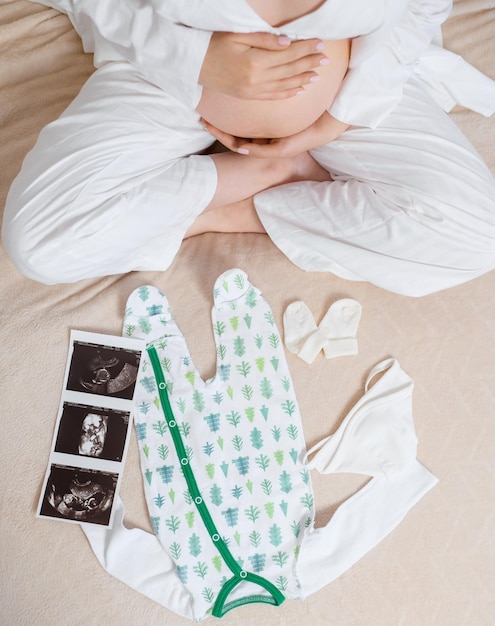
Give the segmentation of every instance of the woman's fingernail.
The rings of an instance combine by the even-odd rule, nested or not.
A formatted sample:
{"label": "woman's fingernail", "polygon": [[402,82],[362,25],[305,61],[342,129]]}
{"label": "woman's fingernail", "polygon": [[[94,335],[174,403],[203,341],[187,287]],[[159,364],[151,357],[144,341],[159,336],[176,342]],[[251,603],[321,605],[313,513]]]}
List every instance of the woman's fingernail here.
{"label": "woman's fingernail", "polygon": [[289,44],[290,44],[291,41],[288,36],[282,35],[278,37],[278,41],[279,45],[281,45],[285,46]]}
{"label": "woman's fingernail", "polygon": [[321,51],[325,49],[325,43],[323,42],[319,42],[316,46],[316,50]]}
{"label": "woman's fingernail", "polygon": [[319,64],[323,66],[328,65],[330,64],[330,60],[326,57],[322,59],[321,59],[319,63]]}
{"label": "woman's fingernail", "polygon": [[245,148],[239,148],[238,151],[239,154],[245,155],[249,155],[249,150]]}
{"label": "woman's fingernail", "polygon": [[310,78],[310,82],[313,83],[318,82],[320,80],[320,76],[319,75],[315,75]]}
{"label": "woman's fingernail", "polygon": [[296,95],[300,95],[305,93],[305,90],[303,88],[299,89],[296,93]]}

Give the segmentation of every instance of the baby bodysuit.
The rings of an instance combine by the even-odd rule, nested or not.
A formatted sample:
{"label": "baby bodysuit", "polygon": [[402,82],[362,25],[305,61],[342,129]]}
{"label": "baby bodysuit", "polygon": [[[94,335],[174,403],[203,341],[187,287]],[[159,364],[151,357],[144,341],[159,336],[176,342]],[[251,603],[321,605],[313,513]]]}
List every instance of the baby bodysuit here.
{"label": "baby bodysuit", "polygon": [[294,570],[305,529],[314,523],[314,502],[309,473],[304,464],[305,446],[300,415],[280,336],[268,304],[242,271],[231,271],[216,282],[213,329],[217,343],[218,368],[215,378],[203,382],[193,363],[185,340],[173,320],[167,301],[161,293],[149,286],[137,291],[131,299],[125,329],[132,335],[136,326],[141,334],[153,334],[158,323],[161,336],[148,345],[149,360],[138,382],[136,430],[140,442],[148,503],[155,532],[175,560],[178,577],[194,596],[195,611],[220,615],[237,605],[252,602],[280,603],[286,593],[292,597],[300,595]]}
{"label": "baby bodysuit", "polygon": [[[362,397],[333,436],[326,438],[307,455],[300,413],[281,339],[270,306],[241,269],[230,269],[215,282],[212,320],[217,352],[216,376],[204,382],[191,359],[186,341],[174,321],[166,298],[156,287],[144,286],[132,293],[127,304],[123,333],[147,340],[135,396],[135,426],[139,445],[146,497],[155,537],[136,529],[128,531],[121,522],[124,510],[118,501],[118,520],[112,529],[83,528],[104,568],[135,588],[182,615],[198,621],[212,615],[219,617],[239,605],[256,602],[280,605],[285,598],[301,599],[330,582],[381,540],[436,480],[416,459],[416,442],[411,407],[412,381],[393,358],[378,365],[371,374]],[[374,478],[339,508],[325,528],[314,529],[314,499],[309,471],[313,468],[325,473],[342,471],[368,474]],[[383,370],[386,374],[370,389],[372,378]]]}

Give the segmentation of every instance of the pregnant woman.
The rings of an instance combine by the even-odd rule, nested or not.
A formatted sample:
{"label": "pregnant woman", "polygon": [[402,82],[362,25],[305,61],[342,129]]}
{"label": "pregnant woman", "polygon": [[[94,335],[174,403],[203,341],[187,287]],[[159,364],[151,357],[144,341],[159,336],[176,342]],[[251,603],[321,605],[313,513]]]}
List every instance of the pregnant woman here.
{"label": "pregnant woman", "polygon": [[[487,115],[495,109],[495,85],[458,57],[440,48],[439,29],[451,10],[451,0],[270,0],[191,0],[99,2],[95,0],[54,0],[46,3],[68,14],[88,51],[94,51],[97,69],[61,118],[45,127],[9,192],[3,227],[4,244],[15,264],[26,276],[49,284],[136,270],[164,270],[170,265],[184,238],[204,232],[267,232],[276,245],[298,266],[309,271],[329,271],[345,278],[368,281],[397,293],[420,296],[464,282],[495,268],[495,183],[486,165],[436,101],[441,92],[444,109],[453,106],[449,76],[466,83],[465,93],[455,93],[455,101]],[[229,151],[205,154],[217,138]]]}

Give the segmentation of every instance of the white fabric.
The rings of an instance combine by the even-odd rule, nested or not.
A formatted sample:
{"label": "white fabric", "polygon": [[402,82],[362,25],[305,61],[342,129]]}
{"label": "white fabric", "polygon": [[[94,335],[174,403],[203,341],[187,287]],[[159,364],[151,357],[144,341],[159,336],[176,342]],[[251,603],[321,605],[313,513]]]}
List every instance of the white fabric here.
{"label": "white fabric", "polygon": [[318,328],[312,313],[306,303],[302,301],[296,301],[289,304],[285,310],[283,315],[284,341],[288,350],[294,354],[298,354],[308,337],[315,332]]}
{"label": "white fabric", "polygon": [[332,304],[329,310],[321,322],[319,327],[329,339],[324,346],[324,353],[326,359],[342,356],[350,356],[358,354],[358,347],[357,334],[362,312],[362,308],[359,302],[349,298],[345,298],[338,301]]}
{"label": "white fabric", "polygon": [[[365,384],[365,393],[348,414],[334,434],[315,445],[308,453],[309,467],[324,474],[346,472],[374,476],[369,483],[340,506],[327,525],[309,534],[301,549],[298,570],[304,597],[318,590],[345,571],[352,562],[365,554],[371,544],[376,544],[398,524],[412,505],[438,481],[416,458],[417,440],[413,422],[412,401],[413,381],[402,369],[396,359],[386,359],[372,369]],[[372,381],[381,372],[383,377],[372,385]]]}
{"label": "white fabric", "polygon": [[308,306],[303,301],[296,301],[288,305],[284,313],[283,320],[285,346],[308,364],[312,364],[320,351],[324,350],[325,358],[329,359],[341,356],[349,356],[358,354],[358,345],[356,337],[362,310],[361,305],[355,300],[348,298],[344,298],[333,303],[326,313],[318,326]]}
{"label": "white fabric", "polygon": [[22,272],[28,276],[45,283],[70,282],[84,278],[137,270],[166,269],[172,261],[188,228],[212,198],[216,187],[216,169],[211,159],[193,154],[210,146],[213,140],[200,123],[197,113],[142,77],[129,63],[110,63],[95,71],[61,117],[43,129],[33,150],[27,155],[21,171],[9,191],[3,226],[4,246]]}
{"label": "white fabric", "polygon": [[353,299],[347,298],[336,301],[332,304],[320,323],[317,330],[308,337],[299,351],[298,356],[308,363],[312,363],[322,348],[327,359],[343,356],[350,356],[358,354],[358,345],[356,337],[362,310],[361,305]]}
{"label": "white fabric", "polygon": [[[193,362],[186,341],[175,322],[166,297],[158,289],[148,286],[135,290],[127,301],[124,329],[129,336],[143,338],[156,351],[157,362],[145,353],[135,392],[135,415],[147,503],[155,532],[164,548],[172,554],[181,580],[194,599],[194,615],[198,619],[208,616],[229,579],[234,586],[225,599],[226,608],[233,601],[262,596],[271,601],[269,590],[239,576],[212,537],[215,533],[224,540],[235,564],[281,588],[287,597],[298,597],[298,582],[294,575],[296,555],[304,537],[304,530],[314,521],[314,495],[304,463],[305,444],[298,404],[281,340],[269,305],[240,268],[222,273],[215,282],[212,325],[217,357],[217,373],[212,379],[203,380]],[[207,528],[193,503],[199,498],[212,516],[215,529]],[[167,399],[158,394],[160,384],[155,368],[160,368],[167,388]],[[196,492],[183,474],[189,468],[197,484]],[[179,432],[184,447],[178,446],[172,428]],[[199,563],[205,564],[201,576],[196,574]],[[167,401],[174,416],[167,415]],[[170,525],[171,515],[178,523]],[[170,429],[164,428],[166,418]]]}
{"label": "white fabric", "polygon": [[[107,571],[135,589],[181,615],[198,620],[208,616],[210,606],[230,575],[215,553],[214,544],[190,502],[187,506],[187,487],[180,472],[169,469],[180,462],[169,429],[178,426],[189,448],[189,463],[211,515],[237,561],[246,571],[252,569],[281,589],[287,598],[303,598],[335,579],[372,548],[396,526],[412,506],[436,483],[436,478],[416,460],[417,441],[412,416],[412,380],[392,358],[375,366],[366,384],[365,393],[332,436],[324,440],[307,454],[314,455],[308,463],[301,434],[285,443],[278,424],[298,425],[297,404],[294,399],[288,423],[276,407],[275,397],[292,397],[286,364],[271,313],[261,294],[244,279],[246,275],[236,268],[219,277],[215,286],[215,304],[212,314],[218,357],[217,375],[208,381],[201,381],[189,356],[185,341],[172,318],[165,296],[152,287],[142,287],[130,296],[123,333],[143,337],[160,352],[161,369],[167,373],[166,384],[175,416],[187,420],[189,396],[195,406],[194,421],[165,425],[153,381],[151,363],[145,358],[140,376],[136,426],[141,455],[147,499],[157,537],[136,529],[127,530],[123,524],[123,506],[118,500],[118,517],[112,529],[94,527],[83,528],[100,563]],[[227,421],[218,432],[224,471],[216,473],[212,434],[204,424],[210,422],[208,393],[217,408],[224,398],[238,396],[251,351],[260,368],[262,358],[275,392],[272,403],[263,403],[266,425],[260,427],[261,437],[252,437],[252,418],[260,425],[260,415],[240,415],[230,423],[238,434],[230,447]],[[369,483],[341,505],[324,528],[315,529],[309,469],[326,473],[343,471],[373,476]],[[236,463],[242,436],[253,444],[260,456],[272,432],[280,447],[273,459],[267,455],[260,475],[264,489],[257,489],[257,471],[249,472],[247,485],[233,467],[227,473],[227,465]],[[222,368],[228,361],[231,366],[230,392],[223,394]],[[246,528],[240,517],[254,511],[263,512],[263,517],[252,516]],[[231,509],[237,509],[240,519],[224,524]],[[276,547],[272,563],[265,555]],[[280,453],[286,444],[293,448],[285,455]],[[222,419],[223,408],[218,408],[218,427]],[[216,563],[224,578],[217,573],[210,563]],[[188,564],[187,549],[195,558]],[[371,386],[378,372],[384,375]],[[247,592],[241,588],[237,601]],[[228,351],[233,347],[239,359]],[[264,533],[270,542],[262,544]],[[258,396],[252,396],[254,408]]]}
{"label": "white fabric", "polygon": [[[339,94],[329,110],[334,116],[349,124],[376,127],[400,101],[403,87],[420,62],[432,41],[440,39],[440,27],[452,10],[452,0],[356,0],[351,13],[345,0],[326,2],[311,13],[277,28],[271,26],[257,15],[245,0],[191,0],[185,3],[181,0],[153,1],[151,5],[134,0],[118,1],[118,11],[112,3],[102,3],[97,0],[42,0],[42,3],[66,12],[83,39],[86,51],[96,52],[95,63],[97,67],[109,61],[127,60],[142,71],[144,76],[190,106],[196,107],[201,95],[197,80],[212,31],[256,32],[261,31],[284,34],[294,39],[316,37],[327,39],[356,38],[353,43],[349,71]],[[435,61],[422,68],[422,73],[432,79],[437,89],[448,88],[459,80],[449,69],[456,56],[437,47]],[[467,82],[462,93],[468,93],[473,109],[490,115],[495,109],[495,88],[491,85],[489,102],[476,99],[477,87],[482,78],[465,63],[463,78]]]}
{"label": "white fabric", "polygon": [[[369,375],[365,384],[365,394],[348,414],[335,434],[323,440],[307,452],[309,458],[314,454],[308,466],[323,473],[354,472],[372,476],[381,476],[387,478],[394,474],[399,473],[413,463],[416,457],[417,439],[413,423],[412,402],[413,381],[401,368],[396,360],[388,359],[375,366]],[[377,375],[383,372],[387,373],[373,385],[370,384]],[[348,452],[351,441],[352,457]]]}
{"label": "white fabric", "polygon": [[81,526],[90,543],[94,553],[103,567],[114,576],[132,588],[176,613],[186,618],[193,619],[193,613],[189,595],[177,576],[174,562],[164,550],[156,536],[138,528],[126,528],[123,521],[125,512],[122,501],[119,496],[115,501],[114,523],[111,530],[106,530],[101,527],[87,525]]}
{"label": "white fabric", "polygon": [[[328,271],[347,279],[347,271],[382,288],[404,295],[421,296],[456,285],[481,275],[495,267],[495,181],[478,154],[447,115],[432,103],[418,79],[411,79],[405,87],[403,99],[377,129],[353,127],[331,143],[311,151],[316,160],[332,174],[333,183],[308,182],[292,183],[264,191],[254,198],[258,214],[272,240],[297,266],[308,271]],[[342,273],[335,263],[347,270]]]}
{"label": "white fabric", "polygon": [[298,571],[301,582],[302,599],[317,591],[334,580],[368,552],[371,546],[377,545],[388,533],[400,523],[409,509],[430,489],[436,484],[437,480],[422,464],[417,462],[387,480],[374,478],[356,494],[339,507],[328,524],[322,528],[318,528],[308,536],[302,548]]}
{"label": "white fabric", "polygon": [[199,75],[212,33],[202,29],[188,28],[182,20],[159,19],[159,14],[165,3],[158,1],[144,2],[137,0],[119,0],[115,3],[96,0],[41,0],[40,4],[49,6],[67,14],[83,41],[84,51],[94,53],[94,65],[98,68],[110,62],[126,61],[139,71],[142,76],[193,110],[200,100],[202,89],[198,82]]}
{"label": "white fabric", "polygon": [[[330,172],[334,182],[285,184],[257,195],[254,203],[265,228],[277,246],[298,266],[309,271],[329,271],[343,277],[364,280],[398,293],[419,296],[476,278],[495,266],[495,182],[472,147],[429,98],[428,91],[449,107],[455,97],[489,114],[495,105],[495,84],[462,63],[462,83],[456,79],[457,58],[430,43],[450,9],[451,1],[431,2],[423,0],[363,0],[350,11],[341,2],[326,2],[316,11],[283,27],[293,37],[326,36],[354,36],[350,70],[330,112],[354,125],[336,141],[311,152],[318,162]],[[196,84],[211,29],[272,30],[243,0],[233,9],[225,0],[155,3],[157,10],[137,0],[101,3],[96,0],[50,0],[46,3],[67,12],[100,66],[62,117],[44,129],[9,192],[4,216],[3,240],[10,257],[23,274],[45,283],[72,282],[85,278],[142,269],[167,269],[176,253],[186,230],[213,197],[217,181],[215,168],[209,156],[193,156],[213,143],[193,109],[202,91]]]}

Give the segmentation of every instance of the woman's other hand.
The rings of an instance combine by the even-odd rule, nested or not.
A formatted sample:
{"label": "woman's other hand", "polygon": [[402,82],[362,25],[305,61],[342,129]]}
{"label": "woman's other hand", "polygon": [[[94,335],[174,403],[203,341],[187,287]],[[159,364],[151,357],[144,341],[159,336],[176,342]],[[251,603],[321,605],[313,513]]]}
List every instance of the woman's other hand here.
{"label": "woman's other hand", "polygon": [[312,77],[317,75],[314,69],[328,62],[327,57],[319,51],[323,48],[323,42],[318,39],[291,41],[289,38],[268,33],[250,33],[244,34],[216,32],[212,36],[199,77],[199,82],[203,87],[243,99],[266,100],[278,100],[292,97],[302,90],[304,85],[310,83]]}
{"label": "woman's other hand", "polygon": [[231,151],[259,158],[291,158],[332,141],[338,137],[350,126],[337,120],[325,111],[319,119],[303,131],[287,137],[272,139],[249,139],[232,136],[209,124],[206,120],[202,120],[205,127],[217,140]]}

